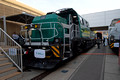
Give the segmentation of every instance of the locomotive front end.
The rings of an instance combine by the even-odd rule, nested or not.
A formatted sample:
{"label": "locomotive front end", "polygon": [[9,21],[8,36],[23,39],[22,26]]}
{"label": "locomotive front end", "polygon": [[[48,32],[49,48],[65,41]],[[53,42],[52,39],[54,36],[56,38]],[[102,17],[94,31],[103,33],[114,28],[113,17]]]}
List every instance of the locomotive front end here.
{"label": "locomotive front end", "polygon": [[[55,67],[56,64],[60,62],[59,61],[63,58],[62,49],[61,45],[63,41],[63,28],[62,24],[66,22],[66,20],[54,14],[52,14],[48,15],[39,17],[37,17],[34,19],[32,24],[29,24],[21,27],[21,35],[24,40],[23,39],[23,43],[21,40],[21,43],[23,47],[24,54],[23,58],[25,66],[30,66],[40,68],[50,69]],[[48,22],[49,21],[51,22]]]}

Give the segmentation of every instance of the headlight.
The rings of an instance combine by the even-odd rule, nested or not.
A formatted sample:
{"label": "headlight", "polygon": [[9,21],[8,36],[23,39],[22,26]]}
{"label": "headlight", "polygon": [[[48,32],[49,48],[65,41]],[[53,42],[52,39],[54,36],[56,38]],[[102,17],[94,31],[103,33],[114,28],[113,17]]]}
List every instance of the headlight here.
{"label": "headlight", "polygon": [[112,41],[115,39],[111,38],[111,42]]}
{"label": "headlight", "polygon": [[57,39],[56,37],[55,42],[58,43],[59,41],[58,37]]}
{"label": "headlight", "polygon": [[46,49],[46,47],[42,47],[42,49]]}
{"label": "headlight", "polygon": [[31,47],[28,47],[28,49],[31,49]]}

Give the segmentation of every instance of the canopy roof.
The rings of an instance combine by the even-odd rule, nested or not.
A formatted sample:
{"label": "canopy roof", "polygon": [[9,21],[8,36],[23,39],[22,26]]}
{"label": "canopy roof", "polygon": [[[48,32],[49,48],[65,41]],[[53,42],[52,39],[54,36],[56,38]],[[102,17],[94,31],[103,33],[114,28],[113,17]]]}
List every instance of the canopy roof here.
{"label": "canopy roof", "polygon": [[35,16],[25,13],[21,13],[23,14],[19,14],[11,16],[6,17],[6,20],[17,22],[24,23],[24,24],[28,24],[32,23],[32,21]]}

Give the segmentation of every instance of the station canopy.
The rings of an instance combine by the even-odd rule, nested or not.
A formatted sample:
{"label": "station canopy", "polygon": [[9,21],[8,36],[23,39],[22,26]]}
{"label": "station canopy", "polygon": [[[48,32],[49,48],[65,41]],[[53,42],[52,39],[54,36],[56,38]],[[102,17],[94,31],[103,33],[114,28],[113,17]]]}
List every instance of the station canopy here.
{"label": "station canopy", "polygon": [[24,24],[28,24],[32,23],[32,21],[35,16],[25,13],[21,13],[23,14],[19,14],[6,17],[6,20],[17,22],[24,23]]}

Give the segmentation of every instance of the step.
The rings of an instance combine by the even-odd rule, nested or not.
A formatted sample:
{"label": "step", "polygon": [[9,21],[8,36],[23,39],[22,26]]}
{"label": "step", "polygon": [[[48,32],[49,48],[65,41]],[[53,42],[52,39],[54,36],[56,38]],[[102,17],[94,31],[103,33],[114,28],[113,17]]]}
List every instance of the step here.
{"label": "step", "polygon": [[68,59],[68,57],[64,57],[63,60],[63,61]]}
{"label": "step", "polygon": [[5,44],[5,42],[0,42],[0,46],[4,46]]}
{"label": "step", "polygon": [[9,62],[9,59],[7,58],[0,58],[0,64],[1,64]]}
{"label": "step", "polygon": [[0,80],[22,80],[21,77],[21,75],[22,77],[21,72],[15,72],[6,76],[0,77]]}
{"label": "step", "polygon": [[70,55],[70,51],[65,51],[65,53],[69,53]]}
{"label": "step", "polygon": [[14,48],[20,48],[17,46],[1,46],[1,48],[5,49]]}
{"label": "step", "polygon": [[0,70],[2,70],[6,68],[12,67],[14,65],[10,62],[5,63],[1,64],[0,65]]}
{"label": "step", "polygon": [[12,73],[17,72],[17,68],[15,67],[11,67],[1,70],[0,71],[0,77],[8,75]]}
{"label": "step", "polygon": [[65,28],[69,28],[67,29],[71,28],[71,25],[69,25],[62,23],[64,29]]}
{"label": "step", "polygon": [[[9,51],[9,48],[1,48],[5,51]],[[0,50],[1,52],[3,51],[1,50]]]}
{"label": "step", "polygon": [[0,58],[4,58],[6,56],[4,54],[0,54]]}
{"label": "step", "polygon": [[[71,44],[65,44],[65,45],[66,47],[67,45],[67,47]],[[64,43],[63,45],[62,43],[61,46],[64,46]]]}
{"label": "step", "polygon": [[70,34],[64,34],[65,37],[68,38],[70,37]]}

